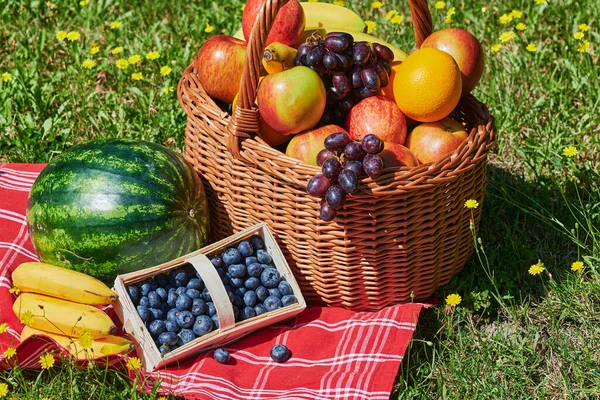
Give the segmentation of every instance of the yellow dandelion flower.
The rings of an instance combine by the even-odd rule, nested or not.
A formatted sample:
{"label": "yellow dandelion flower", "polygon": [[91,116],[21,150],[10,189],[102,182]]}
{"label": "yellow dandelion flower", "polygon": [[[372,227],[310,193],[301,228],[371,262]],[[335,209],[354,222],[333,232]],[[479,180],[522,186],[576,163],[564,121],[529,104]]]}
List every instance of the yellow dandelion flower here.
{"label": "yellow dandelion flower", "polygon": [[453,17],[451,16],[455,15],[456,11],[455,7],[452,7],[448,9],[446,16],[449,17]]}
{"label": "yellow dandelion flower", "polygon": [[390,22],[393,24],[399,24],[403,22],[404,18],[404,16],[400,15],[395,15]]}
{"label": "yellow dandelion flower", "polygon": [[141,361],[139,358],[135,357],[130,357],[126,365],[126,367],[130,370],[137,370],[141,368]]}
{"label": "yellow dandelion flower", "polygon": [[111,54],[115,55],[119,54],[123,51],[123,47],[119,46],[120,47],[116,47],[111,50]]}
{"label": "yellow dandelion flower", "polygon": [[513,18],[512,15],[508,14],[502,14],[504,15],[500,16],[499,21],[501,24],[505,25],[511,22]]}
{"label": "yellow dandelion flower", "polygon": [[380,1],[376,1],[371,3],[371,8],[374,9],[378,9],[382,7],[382,3]]}
{"label": "yellow dandelion flower", "polygon": [[576,261],[572,263],[571,267],[571,271],[582,273],[580,272],[583,270],[584,266],[583,262],[579,261]]}
{"label": "yellow dandelion flower", "polygon": [[373,21],[365,21],[365,23],[367,27],[367,33],[369,34],[373,32],[376,28],[376,23]]}
{"label": "yellow dandelion flower", "polygon": [[211,33],[214,29],[214,27],[208,22],[206,22],[206,28],[203,30],[207,33]]}
{"label": "yellow dandelion flower", "polygon": [[135,54],[128,57],[127,62],[128,60],[129,64],[135,64],[139,63],[142,59],[140,55]]}
{"label": "yellow dandelion flower", "polygon": [[71,42],[80,40],[81,36],[79,32],[75,31],[70,31],[67,35],[67,40],[71,41]]}
{"label": "yellow dandelion flower", "polygon": [[81,7],[84,7],[88,5],[89,3],[89,1],[85,0],[81,0],[79,3]]}
{"label": "yellow dandelion flower", "polygon": [[436,8],[434,9],[440,10],[445,8],[446,4],[444,1],[437,1],[434,6]]}
{"label": "yellow dandelion flower", "polygon": [[93,55],[97,54],[100,50],[99,47],[94,45],[95,46],[92,46],[90,50],[90,54]]}
{"label": "yellow dandelion flower", "polygon": [[580,31],[578,31],[574,33],[573,36],[575,39],[579,40],[583,39],[584,35],[584,33]]}
{"label": "yellow dandelion flower", "polygon": [[514,19],[518,19],[522,18],[522,12],[519,10],[517,10],[513,9],[510,14],[510,16]]}
{"label": "yellow dandelion flower", "polygon": [[66,31],[62,30],[61,30],[57,32],[55,36],[56,38],[57,39],[62,41],[62,40],[66,39],[68,35]]}
{"label": "yellow dandelion flower", "polygon": [[535,3],[539,5],[547,3],[547,0],[535,0]]}
{"label": "yellow dandelion flower", "polygon": [[243,4],[240,8],[242,12],[243,12],[245,8],[245,4]]}
{"label": "yellow dandelion flower", "polygon": [[162,93],[164,94],[168,94],[172,92],[173,92],[174,89],[173,86],[168,86],[170,87],[166,87],[162,89]]}
{"label": "yellow dandelion flower", "polygon": [[479,207],[479,204],[477,200],[473,199],[469,199],[465,201],[464,206],[469,209],[475,209]]}
{"label": "yellow dandelion flower", "polygon": [[578,52],[583,53],[589,53],[590,46],[590,42],[586,40],[580,42],[578,48]]}
{"label": "yellow dandelion flower", "polygon": [[563,149],[563,155],[567,157],[574,157],[578,155],[578,151],[576,147],[572,146],[568,146]]}
{"label": "yellow dandelion flower", "polygon": [[8,385],[5,383],[0,383],[0,398],[1,398],[5,397],[8,393]]}
{"label": "yellow dandelion flower", "polygon": [[54,356],[50,353],[46,353],[42,355],[41,354],[39,362],[42,369],[47,369],[51,368],[54,364],[55,360]]}
{"label": "yellow dandelion flower", "polygon": [[159,52],[157,51],[151,51],[153,52],[149,52],[145,55],[147,59],[151,60],[155,60],[159,58],[160,56]]}
{"label": "yellow dandelion flower", "polygon": [[20,316],[20,321],[25,325],[32,326],[35,320],[35,318],[32,312],[28,310],[26,311],[21,313]]}
{"label": "yellow dandelion flower", "polygon": [[451,16],[446,16],[444,20],[446,24],[448,24],[452,23],[452,19]]}
{"label": "yellow dandelion flower", "polygon": [[578,25],[578,29],[583,32],[587,32],[589,30],[589,26],[587,24],[583,23]]}
{"label": "yellow dandelion flower", "polygon": [[3,72],[1,76],[3,82],[7,82],[11,80],[12,80],[12,74],[8,72]]}
{"label": "yellow dandelion flower", "polygon": [[118,69],[125,69],[129,66],[129,62],[125,59],[119,59],[116,61],[116,65]]}
{"label": "yellow dandelion flower", "polygon": [[338,6],[345,7],[345,2],[341,0],[335,0],[333,3],[333,4]]}
{"label": "yellow dandelion flower", "polygon": [[395,16],[399,13],[395,10],[391,10],[386,13],[385,19],[389,21]]}
{"label": "yellow dandelion flower", "polygon": [[94,342],[94,339],[90,332],[88,328],[84,328],[80,330],[80,336],[78,340],[79,342],[80,347],[85,350],[89,349],[93,346]]}
{"label": "yellow dandelion flower", "polygon": [[164,66],[160,68],[160,73],[162,76],[166,76],[169,75],[172,71],[172,69],[168,66]]}
{"label": "yellow dandelion flower", "polygon": [[88,58],[84,62],[83,60],[82,66],[87,69],[91,69],[95,67],[97,64],[95,61]]}
{"label": "yellow dandelion flower", "polygon": [[459,305],[461,303],[462,299],[460,295],[456,294],[451,294],[447,296],[446,300],[446,304],[450,306],[455,307]]}
{"label": "yellow dandelion flower", "polygon": [[119,21],[114,21],[109,24],[110,29],[116,29],[120,27],[121,27],[122,23]]}
{"label": "yellow dandelion flower", "polygon": [[3,333],[4,333],[8,330],[8,326],[7,323],[4,323],[0,324],[0,334]]}
{"label": "yellow dandelion flower", "polygon": [[16,349],[13,347],[9,347],[3,353],[6,358],[6,359],[10,359],[14,356],[16,355]]}
{"label": "yellow dandelion flower", "polygon": [[537,45],[532,43],[531,43],[527,45],[526,50],[530,52],[536,52],[537,50]]}
{"label": "yellow dandelion flower", "polygon": [[499,37],[499,39],[501,43],[505,43],[510,41],[514,39],[516,36],[514,32],[515,31],[504,31]]}
{"label": "yellow dandelion flower", "polygon": [[142,72],[136,72],[131,75],[131,79],[137,81],[143,79],[143,75]]}
{"label": "yellow dandelion flower", "polygon": [[524,31],[526,28],[526,24],[522,23],[518,23],[515,27],[518,31]]}
{"label": "yellow dandelion flower", "polygon": [[17,287],[13,286],[10,290],[9,288],[9,293],[17,295],[21,294],[20,293],[20,289]]}
{"label": "yellow dandelion flower", "polygon": [[531,266],[528,271],[530,275],[534,275],[533,276],[541,274],[545,269],[544,263],[540,262],[538,262],[538,263]]}

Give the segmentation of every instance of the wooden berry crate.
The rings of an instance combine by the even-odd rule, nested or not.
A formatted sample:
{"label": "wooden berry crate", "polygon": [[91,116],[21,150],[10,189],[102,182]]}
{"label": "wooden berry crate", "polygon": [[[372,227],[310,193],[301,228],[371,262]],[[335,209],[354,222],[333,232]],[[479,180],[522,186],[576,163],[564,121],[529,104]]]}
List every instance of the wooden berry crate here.
{"label": "wooden berry crate", "polygon": [[[306,302],[285,258],[280,248],[265,223],[260,223],[220,241],[169,262],[153,267],[118,276],[114,283],[114,289],[118,295],[114,308],[123,325],[123,330],[132,336],[137,345],[136,349],[138,356],[143,362],[146,371],[153,371],[208,350],[226,345],[260,329],[281,322],[298,314],[306,308]],[[219,328],[180,347],[163,356],[160,352],[137,311],[126,290],[127,285],[138,283],[148,278],[182,267],[186,264],[191,264],[201,277],[211,296],[219,319]],[[236,245],[243,240],[250,238],[253,234],[257,234],[263,239],[266,249],[272,257],[275,267],[291,286],[299,303],[294,304],[236,323],[234,319],[233,309],[225,288],[209,257],[220,254],[227,248]]]}

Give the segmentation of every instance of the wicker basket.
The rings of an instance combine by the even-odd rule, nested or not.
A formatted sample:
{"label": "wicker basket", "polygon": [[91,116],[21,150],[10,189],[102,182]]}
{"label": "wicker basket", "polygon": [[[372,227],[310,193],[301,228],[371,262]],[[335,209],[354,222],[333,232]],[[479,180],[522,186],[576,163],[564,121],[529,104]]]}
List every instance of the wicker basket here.
{"label": "wicker basket", "polygon": [[[453,114],[454,119],[465,122],[470,134],[462,147],[439,162],[411,168],[389,168],[377,179],[364,178],[357,194],[351,196],[332,224],[319,220],[320,201],[306,194],[306,183],[320,169],[289,157],[266,144],[260,137],[257,109],[254,105],[264,43],[278,10],[288,0],[267,0],[253,29],[248,45],[238,104],[232,116],[222,110],[205,92],[192,65],[187,68],[178,86],[179,101],[187,114],[186,137],[186,158],[203,177],[212,209],[211,224],[213,239],[219,239],[259,222],[266,222],[274,233],[310,305],[317,303],[363,310],[376,310],[395,303],[424,300],[461,270],[474,250],[470,230],[471,211],[464,207],[464,200],[472,198],[483,202],[487,153],[494,140],[494,123],[485,106],[470,95],[463,97]],[[417,46],[432,32],[431,19],[426,0],[409,0]],[[476,208],[473,223],[478,227],[481,210]]]}

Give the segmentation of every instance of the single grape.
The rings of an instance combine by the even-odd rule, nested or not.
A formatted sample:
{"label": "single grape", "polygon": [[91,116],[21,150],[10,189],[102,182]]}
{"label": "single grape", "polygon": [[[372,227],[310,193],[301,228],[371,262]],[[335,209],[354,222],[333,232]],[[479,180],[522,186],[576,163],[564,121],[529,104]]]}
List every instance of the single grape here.
{"label": "single grape", "polygon": [[350,160],[357,160],[359,161],[363,159],[366,154],[366,153],[359,142],[354,142],[354,141],[347,144],[344,150],[345,157]]}
{"label": "single grape", "polygon": [[347,42],[349,46],[352,46],[354,42],[354,39],[352,35],[346,32],[329,32],[325,37],[324,41],[331,37],[340,37],[344,38]]}
{"label": "single grape", "polygon": [[318,65],[312,65],[308,67],[310,68],[314,71],[321,77],[327,72],[327,70],[324,65],[320,64]]}
{"label": "single grape", "polygon": [[307,187],[307,193],[312,196],[317,197],[323,197],[330,186],[330,182],[325,176],[321,174],[317,174],[308,182]]}
{"label": "single grape", "polygon": [[376,92],[371,91],[369,88],[363,86],[362,88],[356,89],[353,90],[353,95],[356,99],[361,100],[376,95]]}
{"label": "single grape", "polygon": [[370,90],[370,91],[375,92],[380,89],[380,80],[377,72],[370,68],[366,68],[361,71],[361,80],[364,86]]}
{"label": "single grape", "polygon": [[346,50],[349,46],[349,42],[345,37],[341,36],[329,36],[324,39],[324,45],[326,49],[332,51],[336,52],[340,52]]}
{"label": "single grape", "polygon": [[354,107],[355,103],[351,98],[345,97],[339,104],[339,108],[342,112],[346,114],[350,112],[350,110]]}
{"label": "single grape", "polygon": [[364,136],[362,140],[362,147],[365,152],[371,154],[377,154],[383,151],[384,143],[376,135],[372,134],[367,134],[369,135]]}
{"label": "single grape", "polygon": [[350,194],[354,194],[358,189],[358,183],[359,183],[357,175],[352,170],[348,169],[343,169],[338,176],[338,183],[346,193]]}
{"label": "single grape", "polygon": [[353,61],[355,65],[363,66],[369,62],[372,54],[371,50],[369,46],[366,42],[359,42],[354,45],[353,52]]}
{"label": "single grape", "polygon": [[387,71],[383,66],[384,62],[380,61],[376,61],[378,62],[373,63],[371,68],[376,72],[379,78],[380,82],[380,87],[383,87],[382,88],[387,86],[389,82],[389,75]]}
{"label": "single grape", "polygon": [[320,213],[320,217],[323,221],[328,222],[334,220],[336,216],[337,211],[330,206],[329,205],[325,200],[321,204]]}
{"label": "single grape", "polygon": [[323,56],[322,63],[323,61],[323,66],[330,70],[332,70],[336,68],[338,64],[338,60],[334,53],[330,52],[328,52]]}
{"label": "single grape", "polygon": [[329,180],[334,182],[337,178],[342,169],[342,166],[337,158],[329,158],[323,163],[322,168],[322,175]]}
{"label": "single grape", "polygon": [[322,65],[322,61],[324,54],[325,56],[326,51],[324,47],[318,45],[316,46],[315,46],[310,50],[306,56],[306,60],[309,66],[313,66]]}
{"label": "single grape", "polygon": [[329,206],[335,210],[342,208],[346,201],[346,193],[343,188],[339,185],[332,185],[327,191],[325,197],[326,201]]}
{"label": "single grape", "polygon": [[327,89],[327,96],[328,100],[334,101],[336,102],[344,98],[346,94],[347,93],[342,93],[337,89],[335,87],[331,87]]}
{"label": "single grape", "polygon": [[298,47],[296,57],[298,59],[305,55],[307,55],[313,47],[315,45],[312,43],[303,43]]}
{"label": "single grape", "polygon": [[373,44],[373,49],[376,56],[378,60],[386,61],[390,63],[394,61],[394,55],[391,49],[390,50],[387,46],[376,43]]}
{"label": "single grape", "polygon": [[325,138],[324,143],[325,148],[334,151],[342,151],[345,147],[351,140],[347,133],[343,132],[337,132],[329,135]]}
{"label": "single grape", "polygon": [[335,58],[336,56],[338,70],[346,70],[352,66],[352,62],[350,58],[343,54],[339,53],[334,53]]}
{"label": "single grape", "polygon": [[304,66],[308,67],[309,65],[307,61],[307,55],[304,55],[300,57],[300,64],[298,64]]}
{"label": "single grape", "polygon": [[323,149],[317,154],[316,158],[317,164],[318,166],[322,166],[322,165],[327,159],[336,157],[336,154],[332,151],[327,149]]}
{"label": "single grape", "polygon": [[345,96],[345,95],[349,93],[351,89],[350,82],[346,73],[342,72],[338,72],[333,75],[332,80],[332,86],[341,94]]}
{"label": "single grape", "polygon": [[375,154],[367,154],[363,160],[363,167],[367,175],[373,179],[381,175],[383,168],[383,163],[382,158]]}
{"label": "single grape", "polygon": [[362,161],[354,160],[345,160],[344,164],[343,165],[345,169],[351,170],[359,177],[364,175],[364,171],[362,167]]}

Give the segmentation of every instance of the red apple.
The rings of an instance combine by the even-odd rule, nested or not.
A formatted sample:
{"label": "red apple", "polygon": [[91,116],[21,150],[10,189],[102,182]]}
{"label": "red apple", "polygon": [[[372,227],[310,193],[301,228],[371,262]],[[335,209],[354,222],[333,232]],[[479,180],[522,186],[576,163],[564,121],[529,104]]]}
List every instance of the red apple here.
{"label": "red apple", "polygon": [[482,75],[484,67],[484,53],[480,43],[471,33],[459,28],[449,28],[432,33],[422,44],[421,48],[429,47],[441,50],[451,55],[454,59],[459,67],[462,77],[462,94],[469,93],[478,83]]}
{"label": "red apple", "polygon": [[218,35],[210,38],[203,44],[195,60],[196,69],[198,77],[203,87],[210,96],[224,102],[231,103],[238,92],[242,75],[247,44],[245,41],[228,36],[222,35]]}
{"label": "red apple", "polygon": [[393,100],[383,96],[372,96],[361,101],[352,108],[347,117],[346,124],[350,137],[354,140],[359,140],[363,137],[369,134],[375,134],[381,141],[386,142],[400,144],[404,144],[406,138],[407,132],[406,120],[405,116]]}
{"label": "red apple", "polygon": [[[272,147],[275,147],[284,143],[288,142],[291,138],[290,136],[280,134],[264,122],[263,118],[259,116],[260,130],[260,136],[266,143]],[[236,110],[235,109],[238,99],[239,92],[235,97],[232,103],[232,110]],[[263,78],[263,77],[259,77],[259,85]]]}
{"label": "red apple", "polygon": [[289,143],[286,150],[286,155],[293,158],[303,161],[308,164],[317,166],[316,158],[317,154],[323,149],[325,148],[324,141],[326,137],[333,133],[340,132],[348,133],[344,129],[336,125],[326,125],[321,127],[303,132],[295,135]]}
{"label": "red apple", "polygon": [[462,124],[450,118],[446,118],[436,122],[420,124],[409,134],[405,144],[421,163],[426,163],[438,161],[458,148],[469,135]]}
{"label": "red apple", "polygon": [[[304,11],[298,0],[290,0],[287,4],[280,9],[273,23],[271,31],[269,33],[266,44],[267,45],[273,42],[279,42],[290,46],[294,46],[303,34],[305,26],[305,16]],[[250,38],[251,31],[257,19],[260,9],[266,0],[248,0],[244,8],[242,18],[242,27],[244,38],[248,41]]]}
{"label": "red apple", "polygon": [[257,103],[261,116],[268,125],[278,132],[284,135],[297,133],[311,128],[316,125],[324,112],[326,101],[326,93],[324,85],[318,74],[308,67],[299,66],[264,77],[259,86],[257,96]]}
{"label": "red apple", "polygon": [[408,148],[402,145],[397,144],[393,143],[384,143],[384,149],[379,155],[382,159],[384,164],[384,168],[393,167],[404,167],[402,166],[413,167],[419,165],[419,162],[416,157],[412,154]]}

